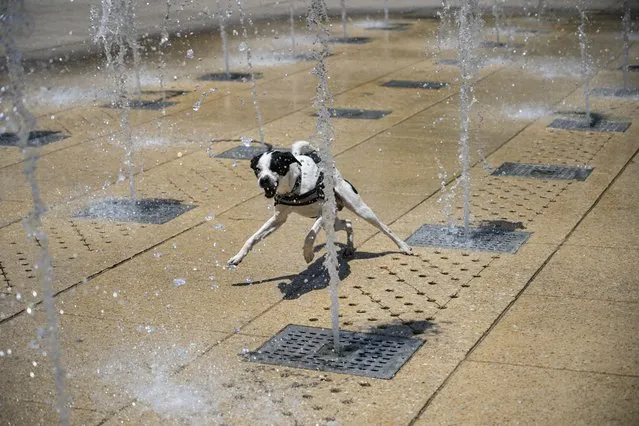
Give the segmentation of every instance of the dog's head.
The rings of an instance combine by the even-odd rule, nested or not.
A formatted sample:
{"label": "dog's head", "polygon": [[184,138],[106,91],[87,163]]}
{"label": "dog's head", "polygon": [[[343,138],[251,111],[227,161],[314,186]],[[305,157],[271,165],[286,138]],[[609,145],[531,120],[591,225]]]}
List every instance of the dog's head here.
{"label": "dog's head", "polygon": [[281,179],[289,173],[291,165],[295,163],[301,164],[292,153],[279,151],[268,151],[252,158],[251,162],[251,166],[258,180],[258,184],[264,190],[266,198],[271,198],[275,196]]}

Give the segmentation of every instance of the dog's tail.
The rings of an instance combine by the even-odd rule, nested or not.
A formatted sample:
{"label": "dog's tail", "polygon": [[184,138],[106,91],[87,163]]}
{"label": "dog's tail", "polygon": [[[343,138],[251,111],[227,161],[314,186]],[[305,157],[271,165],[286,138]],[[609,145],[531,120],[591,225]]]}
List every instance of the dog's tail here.
{"label": "dog's tail", "polygon": [[293,155],[306,155],[317,152],[317,148],[313,146],[307,141],[297,141],[293,143],[291,151]]}

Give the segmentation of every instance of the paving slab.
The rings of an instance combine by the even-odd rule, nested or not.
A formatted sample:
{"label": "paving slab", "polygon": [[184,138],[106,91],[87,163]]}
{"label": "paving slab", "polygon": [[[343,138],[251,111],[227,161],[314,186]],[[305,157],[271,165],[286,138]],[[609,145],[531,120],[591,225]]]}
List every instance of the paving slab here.
{"label": "paving slab", "polygon": [[600,423],[623,424],[636,422],[638,414],[636,406],[638,382],[636,377],[614,376],[553,369],[542,369],[533,367],[471,361],[463,363],[452,377],[446,388],[437,395],[430,406],[423,412],[415,423],[421,425],[432,424],[433,420],[440,424],[508,423],[515,422],[523,424],[583,424]]}

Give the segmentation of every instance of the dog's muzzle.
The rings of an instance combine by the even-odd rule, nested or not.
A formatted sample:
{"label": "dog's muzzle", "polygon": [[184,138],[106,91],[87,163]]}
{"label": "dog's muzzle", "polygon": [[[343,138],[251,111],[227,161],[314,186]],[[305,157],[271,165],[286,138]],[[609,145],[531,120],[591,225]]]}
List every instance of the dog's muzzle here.
{"label": "dog's muzzle", "polygon": [[272,198],[276,195],[277,184],[271,180],[272,179],[265,177],[261,177],[258,182],[260,187],[264,190],[266,198]]}

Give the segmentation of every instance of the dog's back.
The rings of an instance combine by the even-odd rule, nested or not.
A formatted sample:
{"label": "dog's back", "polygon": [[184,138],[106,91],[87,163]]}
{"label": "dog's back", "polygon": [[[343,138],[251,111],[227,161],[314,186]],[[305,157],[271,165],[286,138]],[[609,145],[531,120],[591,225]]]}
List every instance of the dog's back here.
{"label": "dog's back", "polygon": [[291,153],[296,156],[301,155],[308,155],[313,153],[317,153],[318,150],[314,147],[307,141],[297,141],[292,144]]}

